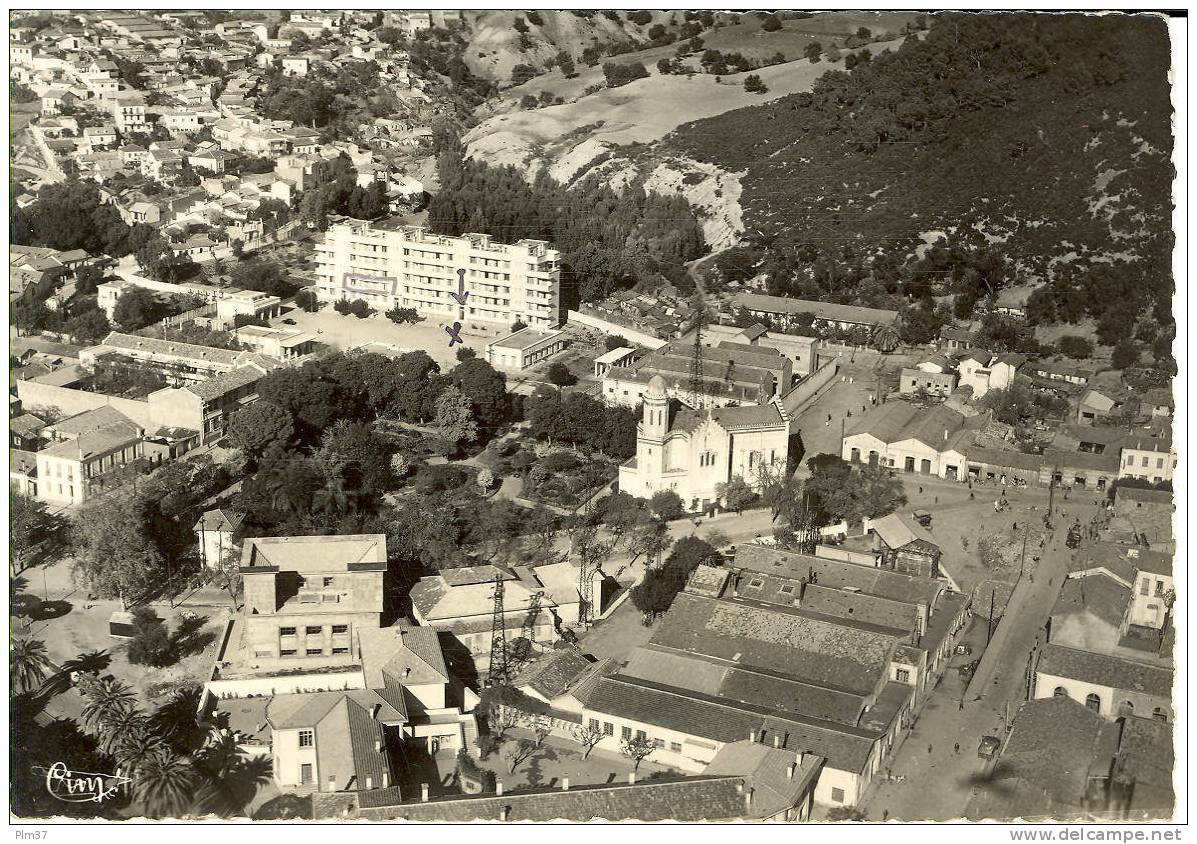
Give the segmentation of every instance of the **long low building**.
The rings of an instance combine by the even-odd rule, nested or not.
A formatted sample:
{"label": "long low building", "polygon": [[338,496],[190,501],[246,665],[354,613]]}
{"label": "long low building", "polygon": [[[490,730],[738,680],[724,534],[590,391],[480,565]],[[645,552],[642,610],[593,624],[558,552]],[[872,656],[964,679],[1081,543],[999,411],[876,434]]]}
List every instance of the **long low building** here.
{"label": "long low building", "polygon": [[871,330],[881,326],[893,326],[897,321],[899,312],[892,310],[869,308],[857,306],[752,293],[738,293],[735,298],[735,306],[744,308],[752,315],[788,327],[797,323],[796,318],[802,314],[812,315],[816,326],[822,324],[846,330],[858,326]]}
{"label": "long low building", "polygon": [[1168,668],[1050,643],[1042,648],[1036,665],[1032,699],[1066,696],[1089,707],[1102,716],[1111,719],[1127,714],[1134,714],[1163,721],[1171,721],[1171,692],[1175,673]]}

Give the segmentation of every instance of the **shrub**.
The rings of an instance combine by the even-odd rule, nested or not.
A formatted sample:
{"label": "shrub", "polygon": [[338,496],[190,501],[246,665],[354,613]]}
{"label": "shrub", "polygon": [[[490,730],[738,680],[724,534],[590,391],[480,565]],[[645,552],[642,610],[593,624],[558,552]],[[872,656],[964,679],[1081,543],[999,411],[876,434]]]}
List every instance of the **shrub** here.
{"label": "shrub", "polygon": [[1059,338],[1057,342],[1057,348],[1061,354],[1074,359],[1086,359],[1090,357],[1093,351],[1093,345],[1088,339],[1077,335],[1066,335]]}
{"label": "shrub", "polygon": [[547,377],[550,382],[559,387],[572,385],[577,383],[577,378],[564,363],[557,361],[549,365],[547,372]]}
{"label": "shrub", "polygon": [[165,625],[150,607],[138,607],[133,610],[135,633],[128,646],[127,655],[130,663],[155,667],[163,667],[171,663],[171,642]]}
{"label": "shrub", "polygon": [[562,451],[557,451],[547,456],[541,461],[540,465],[549,473],[555,474],[568,472],[573,470],[579,466],[580,461],[573,455],[568,452]]}

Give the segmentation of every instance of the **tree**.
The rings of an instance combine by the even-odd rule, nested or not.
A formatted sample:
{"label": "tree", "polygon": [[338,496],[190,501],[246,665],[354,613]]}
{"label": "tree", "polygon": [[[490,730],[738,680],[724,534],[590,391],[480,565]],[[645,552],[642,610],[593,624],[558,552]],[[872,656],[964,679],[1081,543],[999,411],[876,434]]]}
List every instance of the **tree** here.
{"label": "tree", "polygon": [[276,445],[285,447],[294,432],[294,423],[290,413],[269,400],[260,399],[253,403],[236,411],[230,416],[226,435],[233,446],[240,449],[249,457],[255,460],[271,447]]}
{"label": "tree", "polygon": [[1134,341],[1125,337],[1114,346],[1111,356],[1111,365],[1116,369],[1122,370],[1134,366],[1140,359],[1140,348]]}
{"label": "tree", "polygon": [[647,524],[643,524],[638,527],[630,540],[628,549],[632,554],[634,559],[641,555],[645,556],[647,564],[651,565],[668,546],[671,540],[668,531],[663,523],[651,519]]}
{"label": "tree", "polygon": [[829,810],[827,814],[827,820],[832,822],[847,821],[863,821],[867,820],[867,814],[854,807],[844,806],[837,806]]}
{"label": "tree", "polygon": [[611,62],[603,63],[603,72],[609,88],[620,87],[638,79],[649,77],[649,73],[642,62],[637,61],[626,64]]}
{"label": "tree", "polygon": [[397,305],[385,312],[386,317],[397,324],[413,323],[419,323],[422,319],[414,308],[404,308]]}
{"label": "tree", "polygon": [[887,354],[893,352],[900,344],[900,339],[898,331],[893,325],[879,325],[873,333],[871,340],[872,346],[882,352]]}
{"label": "tree", "polygon": [[85,502],[72,531],[73,559],[72,574],[76,582],[98,597],[120,599],[123,609],[139,597],[149,585],[159,580],[164,565],[161,553],[146,533],[142,508],[116,496],[107,496]]}
{"label": "tree", "polygon": [[10,535],[11,569],[14,576],[22,571],[30,553],[45,539],[59,522],[48,513],[45,503],[23,493],[13,492],[10,496]]}
{"label": "tree", "polygon": [[97,344],[113,329],[105,313],[97,308],[90,308],[74,314],[69,318],[64,326],[65,330],[76,344],[88,346]]}
{"label": "tree", "polygon": [[131,287],[119,296],[113,310],[113,319],[122,330],[130,332],[141,329],[155,320],[161,309],[155,295],[143,287]]}
{"label": "tree", "polygon": [[734,510],[739,514],[756,500],[757,494],[751,485],[740,475],[734,475],[728,482],[717,484],[715,488],[716,495],[723,500],[725,506]]}
{"label": "tree", "polygon": [[23,692],[28,692],[41,684],[54,666],[50,659],[44,641],[25,638],[14,638],[10,644],[10,675],[14,682]]}
{"label": "tree", "polygon": [[316,295],[313,291],[304,289],[297,292],[294,297],[295,305],[306,312],[315,312],[318,308],[318,300]]}
{"label": "tree", "polygon": [[604,734],[601,728],[597,725],[587,726],[580,724],[573,730],[572,736],[577,743],[583,746],[584,750],[583,755],[583,761],[587,758],[595,746],[603,740]]}
{"label": "tree", "polygon": [[104,724],[112,720],[121,712],[135,708],[137,694],[124,682],[110,678],[100,678],[83,674],[78,684],[83,696],[81,718],[83,726],[94,734],[100,731]]}
{"label": "tree", "polygon": [[1092,356],[1093,346],[1089,339],[1076,335],[1064,335],[1057,340],[1057,348],[1060,353],[1070,358],[1077,359],[1087,359]]}
{"label": "tree", "polygon": [[900,481],[885,468],[878,466],[862,466],[853,476],[852,495],[856,505],[853,517],[876,519],[894,512],[906,504],[907,500]]}
{"label": "tree", "polygon": [[865,41],[869,40],[872,36],[871,30],[866,27],[862,26],[857,29],[856,36],[857,38]]}
{"label": "tree", "polygon": [[621,747],[621,754],[634,762],[634,770],[638,770],[639,764],[650,756],[656,750],[656,745],[645,736],[637,735],[632,738],[623,741]]}
{"label": "tree", "polygon": [[577,74],[576,67],[574,59],[569,53],[563,51],[557,54],[557,64],[565,78],[574,78]]}
{"label": "tree", "polygon": [[555,385],[561,387],[576,384],[578,379],[569,369],[565,364],[559,361],[555,361],[549,365],[546,375],[549,381]]}
{"label": "tree", "polygon": [[782,22],[775,13],[768,13],[763,17],[761,29],[766,32],[773,32],[782,29]]}
{"label": "tree", "polygon": [[195,769],[189,760],[165,750],[153,755],[141,765],[133,784],[133,791],[136,798],[143,806],[150,817],[177,817],[183,815],[191,805],[198,779]]}
{"label": "tree", "polygon": [[347,298],[343,297],[334,302],[334,311],[342,315],[349,315],[352,311],[352,306],[350,302]]}
{"label": "tree", "polygon": [[366,318],[372,313],[372,309],[368,303],[363,299],[354,299],[350,306],[350,312],[356,317],[360,319]]}
{"label": "tree", "polygon": [[469,400],[459,387],[451,385],[444,390],[436,400],[436,409],[435,424],[445,439],[456,444],[475,441],[478,437],[478,428]]}
{"label": "tree", "polygon": [[515,65],[512,69],[511,82],[512,86],[518,86],[528,81],[538,75],[537,70],[529,65],[521,63]]}
{"label": "tree", "polygon": [[747,93],[764,94],[769,90],[758,74],[750,74],[744,78],[744,87]]}
{"label": "tree", "polygon": [[489,491],[494,484],[495,480],[493,472],[487,467],[482,467],[479,471],[476,477],[477,484],[484,493]]}
{"label": "tree", "polygon": [[524,761],[530,757],[536,750],[537,746],[533,741],[526,739],[521,739],[514,744],[509,746],[505,754],[508,765],[509,773],[514,773],[515,769]]}
{"label": "tree", "polygon": [[663,522],[669,521],[684,516],[686,511],[680,496],[674,491],[670,489],[657,491],[650,499],[649,506],[655,516]]}
{"label": "tree", "polygon": [[621,335],[608,335],[605,339],[604,344],[606,351],[610,352],[618,348],[628,347],[632,345],[626,338]]}
{"label": "tree", "polygon": [[762,501],[770,510],[774,522],[783,517],[790,521],[802,503],[802,485],[793,472],[789,472],[784,464],[772,465],[761,463],[758,470],[758,484]]}
{"label": "tree", "polygon": [[163,667],[171,661],[171,643],[164,623],[150,607],[141,606],[133,609],[135,633],[129,644],[127,653],[129,661],[134,664],[156,667]]}
{"label": "tree", "polygon": [[815,41],[806,45],[803,50],[803,54],[812,64],[819,62],[822,51],[822,46],[820,42]]}

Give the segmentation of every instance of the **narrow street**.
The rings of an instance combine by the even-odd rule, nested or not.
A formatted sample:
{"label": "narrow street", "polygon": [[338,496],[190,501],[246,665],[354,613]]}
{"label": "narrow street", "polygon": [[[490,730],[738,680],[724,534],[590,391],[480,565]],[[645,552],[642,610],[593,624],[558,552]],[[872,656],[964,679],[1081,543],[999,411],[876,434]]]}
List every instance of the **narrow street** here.
{"label": "narrow street", "polygon": [[[886,781],[884,768],[860,807],[871,820],[948,820],[962,817],[972,795],[985,787],[988,762],[978,756],[979,741],[988,735],[1004,738],[1007,717],[1012,718],[1027,695],[1026,681],[1033,650],[1041,643],[1045,625],[1067,573],[1067,562],[1073,552],[1065,546],[1068,522],[1057,517],[1057,525],[1033,576],[1018,590],[967,688],[954,669],[948,669],[914,726],[892,758],[889,774],[903,781]],[[1086,521],[1097,508],[1075,499],[1069,502],[1069,513]],[[1015,511],[1034,517],[1042,514],[1042,508],[1031,512],[1029,502],[1039,500],[1038,490],[1028,490],[1028,501]],[[984,617],[973,623],[984,626]]]}

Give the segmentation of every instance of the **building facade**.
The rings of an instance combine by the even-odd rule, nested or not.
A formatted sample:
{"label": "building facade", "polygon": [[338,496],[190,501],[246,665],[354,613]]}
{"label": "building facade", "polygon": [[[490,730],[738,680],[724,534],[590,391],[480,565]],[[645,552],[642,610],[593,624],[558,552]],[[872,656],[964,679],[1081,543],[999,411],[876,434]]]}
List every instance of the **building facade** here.
{"label": "building facade", "polygon": [[659,375],[652,378],[644,395],[643,417],[637,428],[637,455],[619,468],[619,489],[635,497],[648,498],[659,491],[672,490],[678,494],[686,508],[692,511],[705,510],[718,500],[717,487],[737,475],[757,487],[763,483],[762,474],[785,472],[788,466],[789,432],[788,420],[776,404],[696,410],[683,409],[670,400],[664,379]]}
{"label": "building facade", "polygon": [[[361,298],[381,312],[395,307],[414,308],[424,316],[451,322],[455,320],[509,326],[517,319],[534,328],[553,328],[561,322],[560,254],[543,241],[523,240],[511,245],[496,243],[486,234],[468,234],[458,237],[436,235],[416,226],[387,227],[360,221],[348,221],[332,226],[316,249],[317,296],[324,302]],[[466,294],[464,303],[455,298],[462,289]]]}

